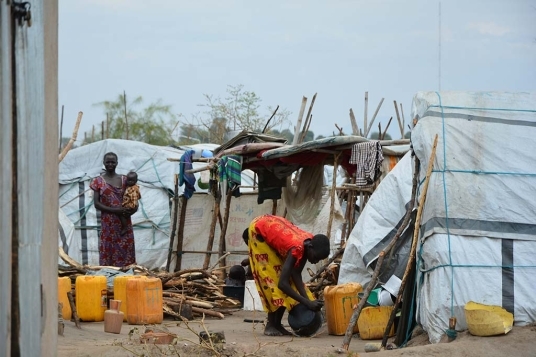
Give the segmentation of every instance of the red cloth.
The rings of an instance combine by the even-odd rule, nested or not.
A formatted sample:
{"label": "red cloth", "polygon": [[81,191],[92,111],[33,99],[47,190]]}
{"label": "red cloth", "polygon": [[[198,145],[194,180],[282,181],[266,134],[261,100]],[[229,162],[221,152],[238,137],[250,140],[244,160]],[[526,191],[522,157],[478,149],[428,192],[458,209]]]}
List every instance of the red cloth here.
{"label": "red cloth", "polygon": [[303,258],[304,248],[303,242],[313,237],[312,233],[302,230],[289,221],[282,217],[271,215],[264,215],[257,218],[255,224],[256,233],[262,236],[267,244],[275,250],[283,257],[287,256],[288,252],[292,249],[292,254],[296,259],[295,267],[299,266],[299,262]]}
{"label": "red cloth", "polygon": [[[130,217],[127,220],[127,231],[125,235],[121,236],[121,223],[118,215],[101,211],[101,226],[99,244],[99,264],[102,266],[107,266],[124,267],[135,263],[135,248],[133,228]],[[107,183],[102,176],[98,176],[91,181],[90,188],[95,191],[98,191],[100,195],[100,201],[105,205],[111,207],[121,207],[123,199],[123,193],[126,187],[126,177],[122,175],[122,188],[115,187]]]}

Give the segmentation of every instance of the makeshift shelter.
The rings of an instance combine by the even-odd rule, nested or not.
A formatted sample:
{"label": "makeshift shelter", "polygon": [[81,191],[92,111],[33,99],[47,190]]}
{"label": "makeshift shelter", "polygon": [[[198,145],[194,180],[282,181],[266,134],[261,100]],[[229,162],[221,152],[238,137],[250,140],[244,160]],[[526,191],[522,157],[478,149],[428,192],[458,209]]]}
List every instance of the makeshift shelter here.
{"label": "makeshift shelter", "polygon": [[[223,158],[232,154],[241,164],[241,169],[251,169],[256,175],[254,191],[234,197],[230,194],[213,191],[211,196],[194,194],[189,200],[181,199],[174,217],[177,221],[177,233],[172,234],[173,258],[180,264],[170,264],[177,269],[182,269],[196,263],[200,266],[200,254],[204,255],[204,268],[217,263],[221,257],[220,266],[228,266],[238,263],[247,256],[247,248],[242,240],[242,232],[254,216],[270,213],[288,217],[292,213],[283,198],[287,180],[303,167],[320,166],[323,179],[321,194],[314,219],[305,222],[294,216],[291,220],[308,231],[328,234],[332,241],[332,249],[334,253],[346,238],[347,226],[353,226],[353,218],[350,224],[350,212],[353,212],[353,203],[346,212],[341,208],[340,200],[336,192],[343,193],[362,191],[368,196],[373,190],[376,183],[367,187],[358,187],[350,181],[349,176],[356,171],[358,165],[349,163],[354,144],[370,142],[361,136],[344,136],[327,138],[295,145],[286,145],[276,140],[261,140],[265,136],[260,136],[250,133],[242,133],[214,151],[214,158],[207,160],[205,170],[215,169]],[[382,141],[377,145],[384,151],[388,151],[387,172],[409,148],[409,139],[399,141]],[[262,197],[263,190],[270,191],[268,196]],[[349,202],[356,202],[356,195],[352,195]],[[308,176],[302,184],[313,179]],[[228,257],[222,257],[226,253],[232,254]],[[363,195],[360,203],[366,201]],[[333,172],[337,173],[333,181]],[[326,170],[326,166],[334,167]],[[207,222],[203,226],[200,222]]]}
{"label": "makeshift shelter", "polygon": [[[61,162],[59,166],[59,186],[60,224],[59,244],[71,258],[83,264],[98,265],[98,241],[100,225],[100,212],[94,209],[92,191],[89,187],[91,180],[103,171],[102,161],[105,153],[114,151],[118,156],[117,173],[124,174],[133,169],[138,173],[139,184],[142,196],[139,210],[132,217],[135,235],[136,253],[137,263],[151,269],[165,267],[168,258],[170,233],[171,199],[174,195],[175,178],[179,170],[179,163],[167,160],[181,156],[187,150],[211,150],[218,145],[208,144],[200,144],[189,147],[176,148],[155,146],[139,142],[115,139],[107,139],[72,149]],[[195,189],[201,192],[206,190],[199,187],[196,179]],[[244,182],[250,182],[250,178],[244,175]],[[178,188],[178,194],[182,193],[184,187]],[[203,166],[199,163],[194,163],[195,167]]]}
{"label": "makeshift shelter", "polygon": [[[449,318],[456,318],[455,330],[462,331],[467,328],[464,311],[465,304],[470,301],[501,306],[513,314],[515,325],[527,325],[536,321],[536,307],[533,302],[536,291],[534,280],[536,249],[536,209],[536,175],[533,171],[536,161],[533,154],[536,149],[536,93],[464,92],[419,92],[413,99],[413,118],[417,122],[411,134],[412,145],[421,165],[419,181],[422,184],[431,153],[432,143],[437,133],[439,138],[422,217],[417,252],[415,297],[417,305],[416,319],[428,334],[431,342],[436,343],[449,329]],[[370,280],[373,267],[383,246],[390,241],[400,224],[411,196],[412,159],[408,153],[379,186],[365,208],[351,234],[341,264],[339,283],[354,281],[364,284]],[[392,265],[405,264],[402,258],[387,268],[392,275],[401,271]]]}

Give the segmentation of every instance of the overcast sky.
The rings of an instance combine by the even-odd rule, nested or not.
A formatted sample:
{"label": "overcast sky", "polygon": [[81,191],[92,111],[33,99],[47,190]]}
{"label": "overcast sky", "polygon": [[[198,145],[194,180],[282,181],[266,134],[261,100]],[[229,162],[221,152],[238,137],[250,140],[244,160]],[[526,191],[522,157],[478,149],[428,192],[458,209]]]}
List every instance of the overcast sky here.
{"label": "overcast sky", "polygon": [[[106,114],[93,103],[114,99],[125,90],[128,97],[143,96],[145,105],[160,99],[187,118],[199,111],[204,93],[224,97],[228,85],[244,85],[245,90],[254,91],[262,100],[262,113],[268,113],[267,106],[279,106],[292,112],[290,119],[295,124],[303,95],[310,99],[317,92],[311,127],[315,134],[327,136],[337,131],[335,122],[348,134],[352,131],[348,113],[352,107],[361,128],[364,114],[364,92],[369,92],[368,122],[382,97],[386,98],[373,127],[380,118],[384,128],[390,116],[395,117],[393,100],[403,104],[406,123],[410,119],[411,102],[415,92],[433,90],[468,90],[536,91],[536,0],[489,0],[441,1],[441,22],[438,1],[282,0],[265,1],[229,0],[160,0],[59,0],[59,105],[65,105],[63,136],[71,136],[78,110],[84,112],[79,139],[95,125],[97,131]],[[400,136],[398,126],[393,121],[388,132],[396,139]]]}

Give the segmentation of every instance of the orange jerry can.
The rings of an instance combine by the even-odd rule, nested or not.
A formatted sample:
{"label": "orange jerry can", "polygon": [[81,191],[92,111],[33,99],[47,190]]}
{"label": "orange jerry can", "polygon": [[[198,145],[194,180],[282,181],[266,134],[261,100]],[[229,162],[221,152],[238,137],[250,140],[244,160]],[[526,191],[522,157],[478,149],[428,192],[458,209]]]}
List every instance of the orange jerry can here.
{"label": "orange jerry can", "polygon": [[71,291],[72,286],[71,285],[71,279],[68,277],[58,277],[58,303],[63,303],[62,311],[62,315],[63,319],[69,321],[72,315],[72,312],[67,293]]}
{"label": "orange jerry can", "polygon": [[120,311],[123,312],[123,321],[127,322],[127,298],[126,285],[128,280],[133,279],[145,279],[147,276],[139,275],[121,275],[123,276],[118,276],[114,278],[113,282],[114,282],[113,290],[114,294],[114,300],[119,300],[123,303],[120,304]]}
{"label": "orange jerry can", "polygon": [[126,286],[127,300],[126,298],[127,310],[127,322],[132,325],[151,324],[157,324],[163,322],[163,307],[162,284],[161,279],[157,278],[147,278],[145,279],[128,279]]}
{"label": "orange jerry can", "polygon": [[[326,286],[324,289],[324,296],[327,324],[328,330],[328,334],[333,335],[344,335],[354,310],[354,306],[357,306],[359,301],[358,297],[358,293],[362,291],[362,286],[358,283],[349,283],[333,286]],[[354,333],[358,333],[358,325],[356,324],[353,331]]]}

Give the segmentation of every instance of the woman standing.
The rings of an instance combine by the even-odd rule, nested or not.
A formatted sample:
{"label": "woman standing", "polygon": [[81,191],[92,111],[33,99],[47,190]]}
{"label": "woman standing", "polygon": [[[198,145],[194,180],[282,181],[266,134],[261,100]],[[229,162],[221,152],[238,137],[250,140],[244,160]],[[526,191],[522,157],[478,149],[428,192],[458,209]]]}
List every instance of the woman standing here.
{"label": "woman standing", "polygon": [[[96,209],[101,211],[101,228],[99,246],[99,264],[103,266],[109,266],[124,267],[136,263],[135,251],[134,235],[130,216],[136,212],[138,208],[128,209],[122,207],[123,195],[126,188],[126,177],[115,172],[118,162],[117,154],[110,152],[104,155],[103,164],[105,168],[105,172],[92,180],[90,187],[94,192],[94,205]],[[127,227],[125,235],[121,235],[121,224],[120,215],[127,217]]]}

